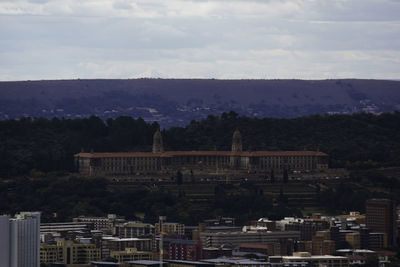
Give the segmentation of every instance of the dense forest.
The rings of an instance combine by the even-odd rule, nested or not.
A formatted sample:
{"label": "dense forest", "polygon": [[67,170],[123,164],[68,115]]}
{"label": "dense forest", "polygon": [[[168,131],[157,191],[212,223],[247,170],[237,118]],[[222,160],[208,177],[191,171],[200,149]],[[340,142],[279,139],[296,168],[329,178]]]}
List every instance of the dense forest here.
{"label": "dense forest", "polygon": [[[365,200],[371,198],[390,198],[400,202],[400,183],[398,179],[385,177],[379,174],[368,171],[367,175],[357,175],[347,181],[291,181],[286,184],[280,182],[259,184],[248,183],[226,184],[210,184],[152,185],[119,186],[111,184],[109,180],[102,178],[87,178],[71,176],[58,176],[51,174],[34,173],[30,178],[20,177],[5,181],[0,181],[0,214],[14,214],[19,211],[32,210],[42,211],[42,222],[68,221],[75,217],[82,215],[93,216],[104,216],[109,213],[115,213],[124,216],[128,219],[137,219],[155,223],[159,215],[166,215],[170,221],[177,221],[190,225],[194,225],[203,220],[219,216],[230,216],[236,218],[238,223],[243,223],[263,217],[271,219],[280,219],[287,216],[295,216],[310,215],[310,210],[305,209],[297,204],[298,197],[306,194],[313,197],[314,204],[312,210],[332,215],[346,213],[353,211],[365,212]],[[200,194],[204,198],[202,202],[197,201]]]}
{"label": "dense forest", "polygon": [[[203,219],[220,215],[236,217],[241,222],[262,217],[277,219],[287,216],[301,215],[303,208],[292,201],[298,193],[306,193],[313,198],[316,208],[333,214],[353,210],[363,211],[365,200],[371,197],[389,197],[400,200],[400,183],[397,177],[388,177],[377,171],[381,167],[395,167],[400,165],[400,112],[388,113],[377,116],[369,114],[339,115],[317,115],[292,119],[253,118],[243,117],[232,111],[218,116],[210,116],[200,121],[193,121],[185,127],[174,127],[162,130],[165,150],[229,150],[233,131],[238,128],[242,133],[245,150],[319,150],[330,154],[330,167],[346,167],[352,172],[349,181],[315,181],[305,182],[291,181],[287,184],[278,181],[272,184],[235,184],[205,185],[201,192],[189,192],[194,187],[183,184],[170,185],[116,186],[102,177],[89,179],[74,174],[73,155],[81,151],[151,151],[153,134],[160,125],[156,123],[146,123],[142,118],[121,117],[104,121],[96,117],[81,119],[26,119],[0,121],[0,213],[12,214],[22,210],[42,210],[44,221],[64,221],[80,215],[104,215],[108,213],[117,213],[131,219],[142,219],[152,222],[161,214],[166,214],[169,219],[194,224]],[[199,204],[192,196],[201,193],[207,201]]]}
{"label": "dense forest", "polygon": [[107,180],[102,178],[86,179],[71,177],[67,179],[62,179],[55,177],[47,176],[37,180],[19,178],[7,183],[0,181],[0,213],[13,213],[23,210],[41,210],[43,221],[66,221],[81,215],[103,216],[109,213],[116,213],[130,219],[143,219],[149,222],[156,222],[160,214],[167,215],[169,220],[181,222],[194,225],[203,220],[215,216],[232,216],[242,222],[266,216],[276,220],[285,216],[301,215],[300,211],[294,208],[290,208],[283,197],[278,199],[277,205],[273,206],[272,198],[263,194],[252,185],[214,185],[209,188],[214,188],[214,197],[210,198],[206,206],[190,202],[190,196],[186,196],[184,189],[179,189],[178,193],[172,192],[162,187],[150,188],[145,186],[139,187],[115,187],[110,190]]}
{"label": "dense forest", "polygon": [[[330,167],[345,167],[351,169],[364,169],[400,165],[400,112],[386,113],[378,116],[369,114],[339,115],[316,115],[291,119],[264,118],[260,119],[240,116],[234,111],[217,116],[210,116],[200,121],[193,121],[185,127],[172,127],[162,131],[165,150],[229,150],[233,131],[237,128],[241,131],[245,150],[319,150],[330,154]],[[18,120],[0,120],[0,178],[7,178],[29,174],[36,171],[43,172],[70,172],[74,170],[73,155],[81,151],[109,152],[116,151],[151,151],[153,133],[160,126],[156,123],[146,123],[142,118],[121,117],[105,121],[93,116],[85,119],[37,119],[25,118]]]}

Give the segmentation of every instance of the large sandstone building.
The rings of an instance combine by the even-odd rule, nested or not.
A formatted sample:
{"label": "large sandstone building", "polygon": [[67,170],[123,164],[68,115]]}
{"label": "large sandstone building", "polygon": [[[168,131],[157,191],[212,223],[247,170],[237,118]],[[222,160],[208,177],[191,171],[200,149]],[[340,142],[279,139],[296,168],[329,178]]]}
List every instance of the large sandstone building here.
{"label": "large sandstone building", "polygon": [[105,153],[79,153],[75,155],[75,164],[80,174],[88,176],[137,177],[158,177],[176,174],[178,170],[185,174],[190,174],[192,177],[200,175],[249,175],[258,176],[270,174],[273,170],[274,173],[281,173],[285,170],[292,171],[306,171],[323,170],[328,168],[328,154],[317,151],[243,151],[242,140],[241,133],[237,130],[233,133],[232,147],[231,151],[164,151],[161,133],[158,130],[153,136],[153,152],[127,152]]}

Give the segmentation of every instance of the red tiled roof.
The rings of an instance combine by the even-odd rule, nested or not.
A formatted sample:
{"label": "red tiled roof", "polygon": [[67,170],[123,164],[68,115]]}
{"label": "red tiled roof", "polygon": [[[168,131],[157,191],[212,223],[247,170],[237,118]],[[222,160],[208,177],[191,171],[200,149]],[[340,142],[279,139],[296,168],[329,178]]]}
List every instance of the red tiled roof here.
{"label": "red tiled roof", "polygon": [[378,255],[387,256],[393,256],[397,255],[397,252],[385,250],[381,250],[379,251],[375,251]]}
{"label": "red tiled roof", "polygon": [[77,157],[97,158],[118,157],[165,157],[188,156],[244,156],[251,157],[274,156],[328,156],[327,154],[322,152],[316,151],[265,151],[243,152],[219,151],[169,151],[163,153],[141,152],[108,152],[86,153],[82,152],[74,155]]}
{"label": "red tiled roof", "polygon": [[232,152],[230,151],[168,151],[163,154],[166,154],[170,156],[185,156],[189,155],[194,156],[231,156]]}
{"label": "red tiled roof", "polygon": [[82,152],[74,155],[76,157],[99,158],[119,157],[161,157],[163,153],[142,152],[106,152],[86,153]]}
{"label": "red tiled roof", "polygon": [[328,156],[327,154],[322,152],[316,151],[256,151],[252,152],[241,152],[244,153],[249,153],[246,155],[251,156]]}
{"label": "red tiled roof", "polygon": [[341,214],[343,215],[338,215],[335,217],[340,218],[357,218],[364,219],[367,217],[364,215],[355,215],[345,214]]}

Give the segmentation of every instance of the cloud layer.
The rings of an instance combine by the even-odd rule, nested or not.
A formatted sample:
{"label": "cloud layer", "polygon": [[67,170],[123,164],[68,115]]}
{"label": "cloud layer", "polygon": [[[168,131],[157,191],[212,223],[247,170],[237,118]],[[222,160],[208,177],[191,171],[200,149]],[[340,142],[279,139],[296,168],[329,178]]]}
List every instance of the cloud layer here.
{"label": "cloud layer", "polygon": [[166,1],[148,0],[0,0],[0,80],[92,78],[129,78],[142,77],[187,78],[288,78],[314,79],[355,77],[388,79],[400,77],[400,1],[378,0],[289,0],[264,0],[254,1],[216,0],[212,1],[198,0],[170,0]]}

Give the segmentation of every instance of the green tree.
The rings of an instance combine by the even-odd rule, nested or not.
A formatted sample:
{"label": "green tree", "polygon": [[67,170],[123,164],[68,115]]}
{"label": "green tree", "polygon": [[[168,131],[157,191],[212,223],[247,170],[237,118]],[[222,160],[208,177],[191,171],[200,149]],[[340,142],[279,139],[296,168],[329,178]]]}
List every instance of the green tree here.
{"label": "green tree", "polygon": [[274,171],[275,170],[271,169],[270,177],[271,183],[275,183],[275,176]]}
{"label": "green tree", "polygon": [[286,168],[283,173],[283,183],[288,183],[289,179],[288,174],[288,172]]}
{"label": "green tree", "polygon": [[288,199],[284,194],[282,186],[280,189],[280,193],[278,198],[278,202],[280,206],[286,207],[288,204]]}
{"label": "green tree", "polygon": [[365,261],[365,265],[363,266],[370,267],[379,267],[379,260],[377,256],[368,256]]}
{"label": "green tree", "polygon": [[196,182],[195,179],[194,173],[192,169],[190,170],[191,182],[191,183],[195,183]]}
{"label": "green tree", "polygon": [[178,185],[181,185],[183,182],[183,175],[181,171],[179,170],[178,169],[176,176],[176,180]]}

